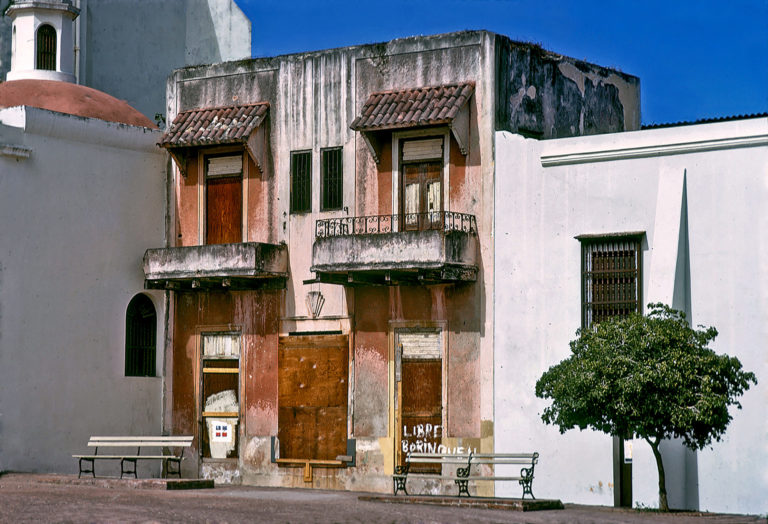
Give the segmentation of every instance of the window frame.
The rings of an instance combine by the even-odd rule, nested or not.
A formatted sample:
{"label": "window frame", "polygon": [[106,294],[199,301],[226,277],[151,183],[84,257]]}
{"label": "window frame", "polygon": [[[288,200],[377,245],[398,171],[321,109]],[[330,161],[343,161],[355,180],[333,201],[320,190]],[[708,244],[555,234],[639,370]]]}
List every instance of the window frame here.
{"label": "window frame", "polygon": [[[41,23],[35,32],[35,70],[57,71],[58,37],[58,33],[55,27],[48,23]],[[44,30],[48,34],[43,34]]]}
{"label": "window frame", "polygon": [[451,212],[450,187],[450,167],[451,137],[449,129],[444,127],[431,127],[406,131],[393,131],[392,136],[392,206],[393,214],[399,215],[404,213],[402,194],[403,189],[402,182],[404,167],[402,160],[402,143],[407,140],[437,138],[442,137],[443,141],[442,192],[443,212]]}
{"label": "window frame", "polygon": [[[575,238],[580,241],[581,255],[580,281],[581,289],[581,327],[585,329],[608,318],[626,316],[633,313],[643,313],[643,276],[642,272],[643,260],[642,256],[644,232],[631,232],[629,233],[615,233],[599,235],[582,235]],[[615,254],[608,260],[617,260],[616,254],[634,249],[631,256],[635,267],[594,270],[592,256],[596,253]],[[621,297],[617,300],[603,301],[595,301],[595,277],[600,275],[604,279],[612,273],[619,275],[613,279],[629,278],[631,282],[612,281],[608,284],[611,288],[599,290],[601,295],[610,294]],[[595,305],[614,306],[617,312],[599,315],[599,319],[595,320]],[[627,289],[634,291],[634,298],[626,298]],[[629,310],[629,304],[634,304],[634,311]],[[627,288],[630,283],[634,285]]]}
{"label": "window frame", "polygon": [[[126,308],[125,329],[125,357],[124,377],[157,377],[157,311],[153,302],[145,293],[140,293],[132,297]],[[151,314],[143,315],[140,310],[144,306],[151,306]],[[149,341],[145,344],[136,344],[137,339],[145,340],[148,336]],[[138,322],[131,322],[140,316],[144,319]]]}
{"label": "window frame", "polygon": [[[243,410],[243,385],[242,381],[243,351],[243,336],[241,331],[230,326],[206,326],[199,329],[198,334],[198,364],[199,368],[197,390],[200,431],[200,444],[198,452],[203,461],[239,460],[240,436],[242,430],[243,418],[241,414]],[[209,412],[205,410],[206,394],[210,392],[206,387],[206,378],[222,374],[227,375],[235,375],[236,393],[238,408],[237,412]],[[228,453],[226,458],[216,458],[212,456],[206,420],[217,419],[237,419],[236,425],[232,429],[235,440],[234,449]],[[205,355],[205,337],[228,337],[237,338],[239,348],[237,356],[227,355]],[[233,362],[236,366],[230,366]]]}
{"label": "window frame", "polygon": [[[344,208],[343,181],[344,176],[343,159],[343,146],[323,148],[320,150],[321,164],[321,180],[320,211],[326,211],[339,210]],[[328,172],[328,163],[325,156],[332,153],[338,153],[338,172],[332,180]],[[335,201],[328,205],[330,189],[333,189],[336,197],[338,200],[338,206]],[[332,182],[336,187],[329,188]]]}
{"label": "window frame", "polygon": [[[403,357],[401,338],[401,334],[438,333],[440,342],[441,378],[441,442],[453,436],[448,433],[448,425],[450,407],[448,403],[448,362],[450,357],[449,326],[447,321],[414,321],[390,320],[388,324],[388,335],[389,357],[390,361],[394,362],[394,373],[390,373],[389,388],[389,398],[393,406],[390,415],[390,425],[394,428],[392,445],[395,465],[402,465],[404,458],[402,450],[402,399],[402,365]],[[419,360],[415,358],[405,356],[405,360]],[[426,358],[423,360],[434,360],[437,358]]]}
{"label": "window frame", "polygon": [[[289,206],[291,214],[303,214],[312,212],[312,150],[298,150],[290,152],[290,191]],[[298,165],[295,160],[300,157],[307,158],[306,169],[304,173],[297,173]],[[305,177],[303,189],[305,193],[299,196],[297,192],[298,178],[300,175]],[[296,204],[304,204],[301,206]]]}

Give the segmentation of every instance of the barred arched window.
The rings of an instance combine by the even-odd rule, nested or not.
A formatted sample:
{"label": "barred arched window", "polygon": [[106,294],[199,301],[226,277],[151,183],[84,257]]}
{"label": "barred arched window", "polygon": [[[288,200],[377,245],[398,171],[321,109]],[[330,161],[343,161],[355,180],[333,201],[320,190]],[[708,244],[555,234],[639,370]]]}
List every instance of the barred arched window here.
{"label": "barred arched window", "polygon": [[39,27],[37,31],[36,46],[36,69],[56,71],[56,31],[51,25],[45,24]]}
{"label": "barred arched window", "polygon": [[156,344],[156,313],[152,301],[145,294],[138,294],[129,303],[126,314],[125,376],[155,376]]}

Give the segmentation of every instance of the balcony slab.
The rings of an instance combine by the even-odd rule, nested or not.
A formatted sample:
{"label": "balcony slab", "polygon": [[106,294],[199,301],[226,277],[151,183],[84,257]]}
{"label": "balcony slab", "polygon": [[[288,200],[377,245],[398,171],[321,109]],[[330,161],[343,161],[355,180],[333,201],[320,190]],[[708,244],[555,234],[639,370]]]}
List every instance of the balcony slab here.
{"label": "balcony slab", "polygon": [[391,284],[416,282],[431,283],[465,281],[476,281],[478,269],[478,245],[476,233],[461,231],[423,230],[385,233],[329,236],[316,238],[313,248],[313,262],[311,270],[316,273],[318,281],[349,285],[362,284]]}
{"label": "balcony slab", "polygon": [[284,287],[288,274],[288,257],[287,246],[254,242],[150,249],[145,252],[143,263],[145,278],[145,287],[149,289],[224,288],[236,289],[279,288]]}

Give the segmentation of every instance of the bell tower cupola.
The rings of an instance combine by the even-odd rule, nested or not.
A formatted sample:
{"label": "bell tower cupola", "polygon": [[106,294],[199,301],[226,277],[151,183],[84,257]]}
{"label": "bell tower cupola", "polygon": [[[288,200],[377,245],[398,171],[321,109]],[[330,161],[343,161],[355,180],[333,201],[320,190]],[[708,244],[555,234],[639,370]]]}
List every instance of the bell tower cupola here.
{"label": "bell tower cupola", "polygon": [[8,81],[24,79],[51,80],[75,82],[74,67],[74,46],[73,21],[79,14],[80,10],[73,6],[71,0],[17,0],[7,8],[6,15],[10,17],[12,22],[12,45],[11,68],[6,76]]}

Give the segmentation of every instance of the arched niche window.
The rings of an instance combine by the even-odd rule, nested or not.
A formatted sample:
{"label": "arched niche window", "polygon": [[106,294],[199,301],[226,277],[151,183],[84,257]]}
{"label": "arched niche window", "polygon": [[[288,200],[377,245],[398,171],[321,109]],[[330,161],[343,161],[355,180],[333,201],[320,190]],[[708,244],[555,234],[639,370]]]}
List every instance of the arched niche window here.
{"label": "arched niche window", "polygon": [[145,294],[138,294],[130,301],[126,313],[125,375],[129,376],[155,376],[156,346],[156,313],[152,301]]}
{"label": "arched niche window", "polygon": [[56,57],[57,53],[56,46],[56,31],[51,25],[43,24],[37,29],[36,46],[36,69],[45,70],[56,70]]}

